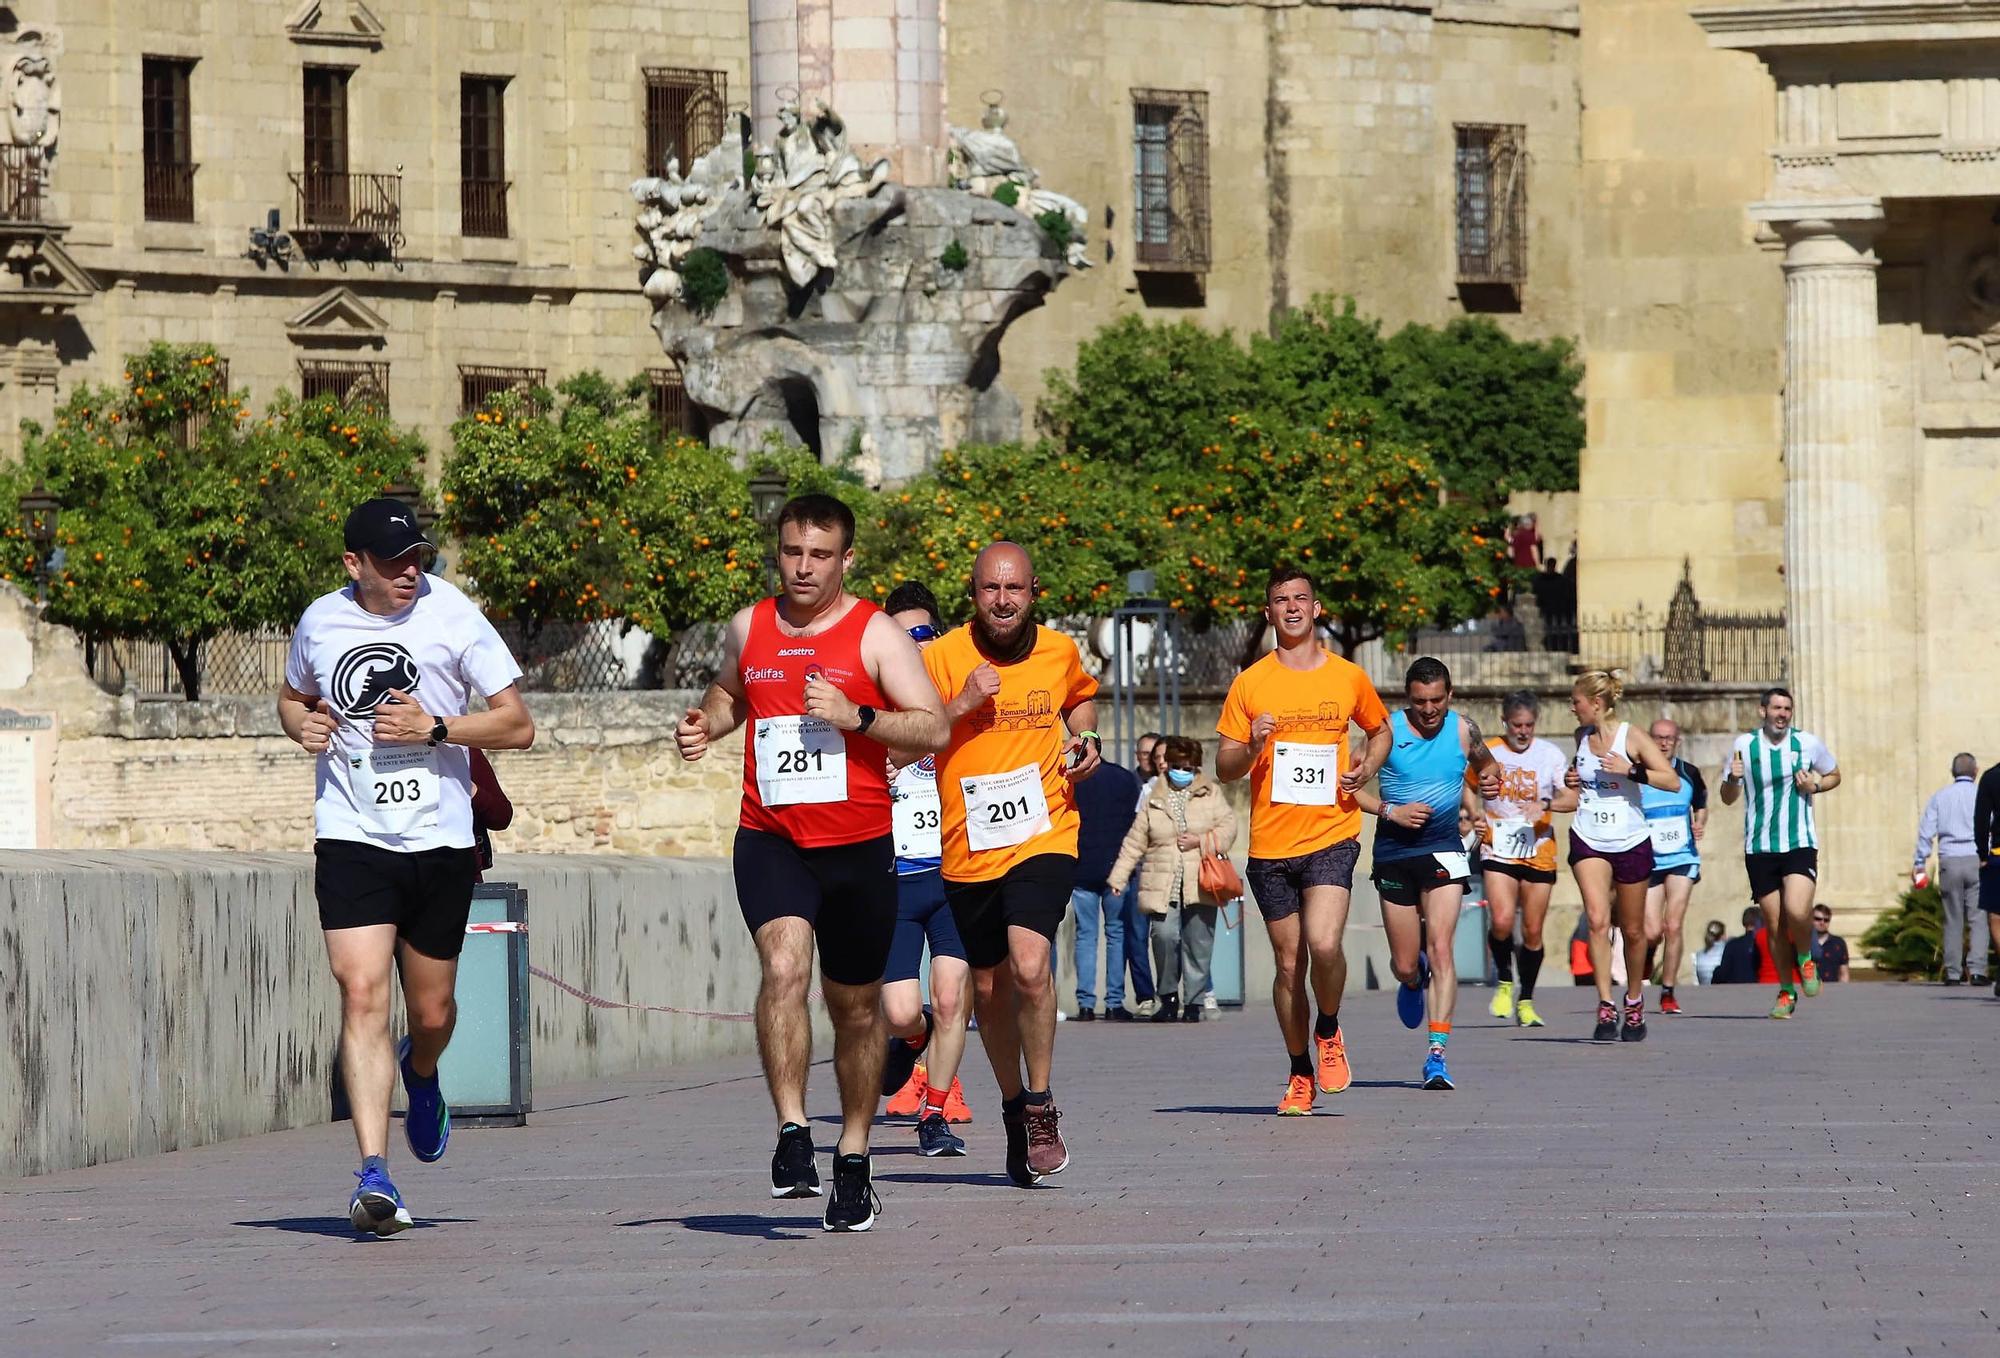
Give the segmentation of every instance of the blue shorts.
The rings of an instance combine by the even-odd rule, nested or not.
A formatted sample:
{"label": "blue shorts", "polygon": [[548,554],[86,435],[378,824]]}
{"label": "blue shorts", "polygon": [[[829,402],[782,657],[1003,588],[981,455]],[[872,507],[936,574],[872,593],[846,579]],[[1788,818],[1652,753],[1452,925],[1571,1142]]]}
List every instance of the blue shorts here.
{"label": "blue shorts", "polygon": [[1699,882],[1701,871],[1700,862],[1696,861],[1663,866],[1656,862],[1650,878],[1650,885],[1655,887],[1663,885],[1666,879],[1674,876],[1687,877],[1693,882]]}
{"label": "blue shorts", "polygon": [[897,920],[883,979],[885,983],[918,979],[926,943],[933,958],[944,957],[965,961],[967,956],[945,894],[940,870],[934,869],[897,877]]}

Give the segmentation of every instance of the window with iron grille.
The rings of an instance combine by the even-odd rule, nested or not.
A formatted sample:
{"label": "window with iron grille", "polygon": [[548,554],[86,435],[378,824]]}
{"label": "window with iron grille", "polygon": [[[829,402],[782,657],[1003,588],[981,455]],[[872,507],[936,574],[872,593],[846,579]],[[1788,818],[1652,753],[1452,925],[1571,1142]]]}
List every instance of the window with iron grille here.
{"label": "window with iron grille", "polygon": [[678,368],[651,368],[646,373],[649,383],[649,406],[654,419],[662,435],[668,438],[685,435],[692,436],[695,432],[691,408],[687,398],[682,374]]}
{"label": "window with iron grille", "polygon": [[306,66],[303,72],[304,153],[304,212],[307,222],[345,222],[350,216],[350,204],[347,87],[352,71],[348,68]]}
{"label": "window with iron grille", "polygon": [[690,68],[650,67],[643,72],[646,83],[646,144],[644,170],[648,176],[665,176],[669,160],[677,160],[683,176],[691,171],[694,160],[723,140],[727,101],[725,71]]}
{"label": "window with iron grille", "polygon": [[1460,284],[1520,286],[1525,280],[1527,261],[1525,233],[1526,207],[1526,176],[1525,127],[1518,125],[1460,125],[1455,126],[1456,236],[1457,274]]}
{"label": "window with iron grille", "polygon": [[507,391],[519,391],[525,396],[537,389],[546,386],[547,372],[546,368],[536,368],[459,364],[458,368],[461,384],[460,415],[470,415],[484,408],[493,397]]}
{"label": "window with iron grille", "polygon": [[142,61],[142,142],[144,214],[147,220],[194,222],[193,179],[197,167],[191,160],[191,74],[196,62],[187,58],[145,57]]}
{"label": "window with iron grille", "polygon": [[504,95],[508,77],[468,76],[461,77],[461,209],[462,233],[467,236],[507,237],[508,231],[506,195],[509,187],[505,170]]}
{"label": "window with iron grille", "polygon": [[1136,261],[1140,269],[1187,273],[1204,273],[1210,264],[1207,96],[1203,91],[1142,89],[1132,91],[1134,128],[1134,228]]}
{"label": "window with iron grille", "polygon": [[389,364],[385,361],[310,359],[299,359],[298,365],[301,400],[309,401],[324,397],[331,397],[348,407],[368,409],[383,415],[388,415],[388,382]]}

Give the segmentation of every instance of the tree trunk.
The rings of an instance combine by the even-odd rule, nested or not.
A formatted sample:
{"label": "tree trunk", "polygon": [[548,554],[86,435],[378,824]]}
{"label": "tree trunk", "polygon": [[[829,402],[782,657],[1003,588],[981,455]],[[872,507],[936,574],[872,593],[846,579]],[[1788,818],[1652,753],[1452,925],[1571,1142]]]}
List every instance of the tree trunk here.
{"label": "tree trunk", "polygon": [[201,648],[210,637],[205,633],[198,633],[188,637],[171,639],[166,644],[169,655],[178,673],[185,698],[191,702],[200,699],[201,677]]}

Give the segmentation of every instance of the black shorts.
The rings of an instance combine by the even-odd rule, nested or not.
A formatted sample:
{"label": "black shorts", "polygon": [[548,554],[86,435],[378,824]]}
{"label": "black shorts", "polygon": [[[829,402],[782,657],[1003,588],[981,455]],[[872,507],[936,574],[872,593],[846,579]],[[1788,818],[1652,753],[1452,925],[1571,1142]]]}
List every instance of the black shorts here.
{"label": "black shorts", "polygon": [[[1390,904],[1414,907],[1421,905],[1422,893],[1427,890],[1456,884],[1461,886],[1469,881],[1469,871],[1461,873],[1441,861],[1439,854],[1426,854],[1415,857],[1374,863],[1371,876],[1381,900]],[[1465,855],[1455,853],[1452,857],[1463,859]]]}
{"label": "black shorts", "polygon": [[894,937],[883,979],[887,983],[918,979],[927,945],[933,959],[952,958],[964,962],[966,953],[945,895],[941,874],[937,868],[897,876],[898,911]]}
{"label": "black shorts", "polygon": [[1990,858],[1981,866],[1979,884],[1979,905],[1984,912],[2000,916],[2000,858]]}
{"label": "black shorts", "polygon": [[1486,858],[1481,861],[1482,872],[1495,873],[1512,878],[1520,882],[1552,885],[1558,880],[1555,869],[1546,869],[1527,864]]}
{"label": "black shorts", "polygon": [[1778,853],[1749,853],[1744,856],[1753,902],[1781,890],[1783,877],[1801,875],[1816,881],[1817,873],[1817,850],[1811,846]]}
{"label": "black shorts", "polygon": [[456,959],[462,950],[478,868],[473,847],[404,851],[356,841],[321,839],[315,842],[315,892],[323,931],[394,924],[399,939],[424,956],[442,960]]}
{"label": "black shorts", "polygon": [[1247,881],[1265,922],[1273,923],[1300,912],[1306,889],[1328,885],[1350,890],[1360,850],[1358,838],[1332,843],[1308,854],[1282,858],[1248,858],[1246,866]]}
{"label": "black shorts", "polygon": [[822,977],[837,984],[859,986],[881,981],[898,915],[892,834],[844,845],[803,849],[781,835],[740,827],[734,843],[733,862],[740,911],[753,935],[771,920],[788,917],[803,919],[814,929]]}
{"label": "black shorts", "polygon": [[969,965],[976,969],[994,968],[1009,957],[1008,928],[1013,925],[1031,929],[1052,941],[1068,909],[1076,863],[1074,856],[1043,853],[1019,863],[998,878],[975,882],[944,881],[944,890]]}

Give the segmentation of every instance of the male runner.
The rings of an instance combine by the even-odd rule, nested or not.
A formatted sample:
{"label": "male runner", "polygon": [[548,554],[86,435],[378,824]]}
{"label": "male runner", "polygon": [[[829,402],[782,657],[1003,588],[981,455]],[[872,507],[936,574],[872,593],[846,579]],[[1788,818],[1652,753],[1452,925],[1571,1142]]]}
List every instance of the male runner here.
{"label": "male runner", "polygon": [[974,618],[924,651],[923,662],[938,692],[954,695],[946,705],[951,737],[939,761],[937,782],[943,810],[942,868],[946,895],[972,970],[979,1032],[1003,1098],[1007,1174],[1024,1188],[1066,1168],[1069,1159],[1050,1088],[1057,1011],[1050,948],[1070,899],[1080,824],[1071,787],[1098,767],[1100,741],[1094,729],[1096,682],[1084,673],[1075,643],[1033,619],[1040,585],[1024,548],[999,540],[978,553],[971,578]]}
{"label": "male runner", "polygon": [[1684,953],[1684,925],[1692,893],[1701,873],[1699,846],[1704,834],[1708,812],[1706,785],[1697,767],[1677,755],[1682,732],[1675,721],[1663,717],[1652,724],[1649,733],[1680,778],[1680,788],[1670,793],[1646,784],[1641,801],[1654,851],[1654,867],[1646,899],[1645,921],[1651,970],[1654,947],[1659,949],[1658,964],[1662,993],[1659,1007],[1662,1014],[1682,1013],[1674,992]]}
{"label": "male runner", "polygon": [[1778,967],[1780,991],[1769,1017],[1786,1020],[1795,1013],[1801,988],[1807,997],[1817,996],[1821,983],[1811,952],[1811,915],[1817,877],[1817,848],[1812,799],[1839,786],[1842,776],[1832,753],[1816,736],[1793,729],[1793,698],[1785,688],[1773,686],[1760,697],[1761,728],[1737,737],[1720,791],[1722,803],[1732,806],[1747,789],[1745,859],[1752,895],[1765,916],[1772,954]]}
{"label": "male runner", "polygon": [[[966,1036],[968,967],[963,946],[945,899],[941,874],[941,805],[937,789],[935,756],[928,755],[897,768],[892,755],[891,794],[896,854],[898,914],[894,938],[883,980],[882,1009],[890,1035],[881,1086],[892,1114],[906,1085],[922,1085],[914,1091],[919,1153],[927,1157],[963,1156],[965,1143],[948,1128]],[[914,580],[895,586],[883,603],[884,611],[924,650],[943,633],[937,602],[928,587]],[[919,979],[926,945],[931,955],[931,1008],[926,1013]]]}
{"label": "male runner", "polygon": [[[347,1214],[354,1228],[386,1237],[414,1223],[386,1168],[392,1081],[399,1066],[407,1098],[406,1138],[417,1159],[430,1163],[444,1155],[451,1124],[436,1068],[455,1028],[455,975],[478,870],[472,808],[472,749],[527,749],[535,735],[532,719],[515,683],[522,672],[483,613],[454,586],[423,571],[435,551],[406,505],[383,497],[358,506],[345,519],[343,563],[351,583],[307,606],[292,639],[277,708],[286,734],[317,759],[315,814],[316,898],[329,959],[342,1002],[341,1070],[362,1162]],[[410,1033],[396,1051],[389,1036],[391,970],[400,972]],[[488,710],[468,715],[468,697],[477,689]]]}
{"label": "male runner", "polygon": [[1379,774],[1379,791],[1361,790],[1356,796],[1361,809],[1380,818],[1375,841],[1373,873],[1391,951],[1391,969],[1401,983],[1397,997],[1398,1013],[1406,1027],[1415,1028],[1429,1012],[1427,1053],[1422,1072],[1424,1089],[1453,1090],[1445,1056],[1454,1016],[1457,981],[1453,945],[1457,920],[1470,869],[1459,827],[1459,809],[1469,773],[1476,777],[1482,798],[1500,796],[1500,768],[1474,721],[1449,710],[1452,691],[1449,669],[1434,657],[1420,657],[1406,670],[1406,707],[1390,717],[1392,749]]}
{"label": "male runner", "polygon": [[[1334,1094],[1347,1088],[1353,1078],[1337,1016],[1347,977],[1343,941],[1359,847],[1360,812],[1353,796],[1389,755],[1388,713],[1362,669],[1323,648],[1315,630],[1322,613],[1311,578],[1300,569],[1280,565],[1267,577],[1265,617],[1276,634],[1276,649],[1242,671],[1231,684],[1218,723],[1217,777],[1225,783],[1251,777],[1251,824],[1247,877],[1270,936],[1275,962],[1273,1003],[1290,1062],[1287,1087],[1276,1111],[1285,1117],[1310,1115],[1317,1090]],[[1350,764],[1347,744],[1351,723],[1367,733],[1366,753]],[[1306,994],[1308,979],[1318,1008],[1316,1017]]]}
{"label": "male runner", "polygon": [[817,941],[825,1002],[834,1028],[835,1070],[844,1118],[823,1225],[827,1231],[866,1231],[877,1214],[867,1147],[881,1078],[880,989],[897,919],[887,748],[918,755],[941,748],[948,732],[914,642],[878,608],[844,590],[853,559],[854,519],[850,508],[830,495],[808,494],[791,499],[780,512],[778,561],[783,593],[737,612],[727,629],[722,667],[697,708],[690,708],[675,730],[681,758],[699,761],[717,740],[746,723],[741,821],[733,847],[739,907],[758,947],[761,977],[755,1017],[760,1055],[780,1127],[772,1165],[772,1198],[816,1197],[821,1191],[804,1105],[811,1042],[806,996]]}
{"label": "male runner", "polygon": [[[1543,932],[1557,871],[1557,849],[1551,813],[1574,811],[1577,794],[1563,785],[1568,756],[1538,734],[1539,701],[1531,691],[1519,690],[1507,695],[1502,704],[1503,733],[1486,741],[1499,770],[1500,788],[1497,798],[1483,799],[1478,826],[1483,843],[1482,878],[1491,913],[1489,944],[1498,983],[1488,1012],[1501,1019],[1517,1019],[1521,1027],[1544,1026],[1532,1000],[1545,955]],[[1514,931],[1517,913],[1520,919],[1519,990],[1516,996]]]}

